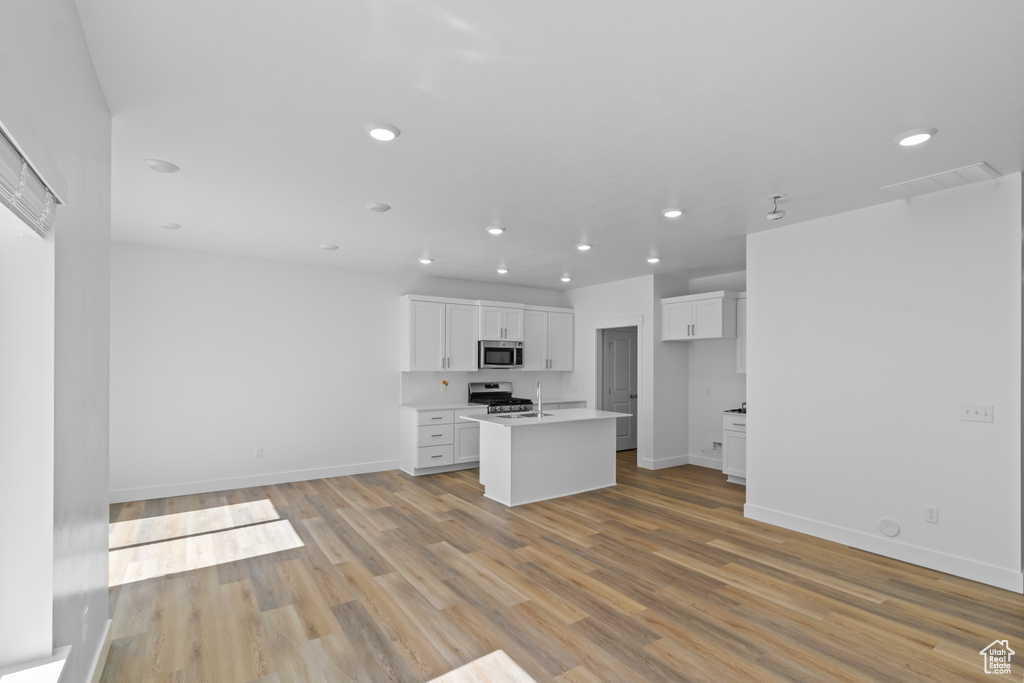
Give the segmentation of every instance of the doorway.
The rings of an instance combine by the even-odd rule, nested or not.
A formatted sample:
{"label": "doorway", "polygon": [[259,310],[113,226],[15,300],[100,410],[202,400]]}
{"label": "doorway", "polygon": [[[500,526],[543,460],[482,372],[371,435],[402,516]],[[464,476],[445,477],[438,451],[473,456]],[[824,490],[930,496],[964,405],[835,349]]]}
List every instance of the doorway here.
{"label": "doorway", "polygon": [[615,412],[630,413],[629,417],[618,418],[616,428],[616,451],[636,450],[638,442],[637,432],[639,403],[638,398],[638,332],[636,326],[604,329],[602,333],[602,371],[601,409]]}

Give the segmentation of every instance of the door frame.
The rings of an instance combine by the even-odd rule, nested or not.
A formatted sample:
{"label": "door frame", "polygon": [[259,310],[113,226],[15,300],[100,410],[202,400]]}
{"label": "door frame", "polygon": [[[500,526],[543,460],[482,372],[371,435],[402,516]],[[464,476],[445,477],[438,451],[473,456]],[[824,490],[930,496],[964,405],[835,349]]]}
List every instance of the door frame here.
{"label": "door frame", "polygon": [[604,374],[604,330],[616,328],[635,328],[637,332],[637,463],[639,467],[650,447],[647,432],[642,421],[644,392],[644,374],[642,370],[644,366],[643,351],[644,345],[643,336],[644,332],[643,315],[631,315],[593,320],[593,341],[595,345],[595,372],[596,382],[595,409],[601,409],[606,388]]}

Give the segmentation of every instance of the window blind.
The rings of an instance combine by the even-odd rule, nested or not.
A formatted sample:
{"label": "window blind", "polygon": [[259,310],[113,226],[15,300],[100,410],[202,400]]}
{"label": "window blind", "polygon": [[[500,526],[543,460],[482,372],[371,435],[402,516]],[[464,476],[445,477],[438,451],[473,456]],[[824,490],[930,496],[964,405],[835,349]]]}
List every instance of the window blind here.
{"label": "window blind", "polygon": [[55,218],[57,200],[51,191],[41,180],[28,162],[21,155],[13,144],[4,134],[0,133],[0,201],[39,235],[43,239],[52,231]]}

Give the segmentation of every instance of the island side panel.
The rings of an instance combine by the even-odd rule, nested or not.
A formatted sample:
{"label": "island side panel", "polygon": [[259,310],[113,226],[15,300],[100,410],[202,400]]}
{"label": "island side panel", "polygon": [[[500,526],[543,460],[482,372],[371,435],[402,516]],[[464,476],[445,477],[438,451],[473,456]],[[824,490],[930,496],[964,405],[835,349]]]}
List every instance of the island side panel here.
{"label": "island side panel", "polygon": [[479,472],[479,480],[485,489],[484,495],[505,505],[512,506],[511,484],[512,454],[512,429],[503,425],[481,422]]}
{"label": "island side panel", "polygon": [[506,428],[511,434],[511,503],[505,503],[514,506],[612,486],[616,484],[615,431],[615,418]]}

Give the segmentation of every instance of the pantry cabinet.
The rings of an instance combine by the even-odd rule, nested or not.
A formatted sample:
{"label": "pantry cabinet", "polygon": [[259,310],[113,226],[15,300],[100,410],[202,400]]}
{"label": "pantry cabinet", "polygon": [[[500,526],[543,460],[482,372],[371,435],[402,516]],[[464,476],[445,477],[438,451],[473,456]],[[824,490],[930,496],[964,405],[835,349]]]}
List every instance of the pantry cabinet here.
{"label": "pantry cabinet", "polygon": [[701,294],[661,299],[662,327],[662,340],[689,340],[723,338],[734,338],[736,334],[736,306],[737,296],[735,292],[718,291]]}

